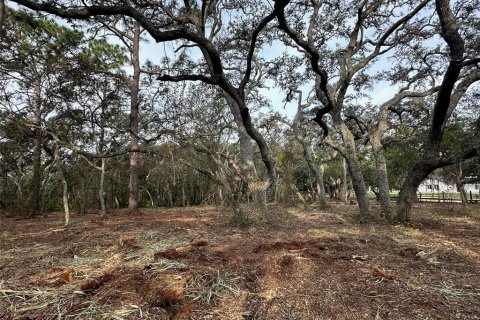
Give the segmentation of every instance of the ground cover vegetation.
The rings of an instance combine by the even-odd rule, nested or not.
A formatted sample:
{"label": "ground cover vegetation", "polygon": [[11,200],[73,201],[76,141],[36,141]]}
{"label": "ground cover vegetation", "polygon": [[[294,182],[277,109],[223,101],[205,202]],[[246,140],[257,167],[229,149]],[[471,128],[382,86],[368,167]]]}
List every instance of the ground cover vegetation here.
{"label": "ground cover vegetation", "polygon": [[[478,261],[480,161],[480,4],[477,0],[371,1],[224,1],[214,0],[192,1],[0,0],[0,182],[1,246],[0,318],[62,319],[135,318],[359,319],[476,318],[479,310]],[[418,187],[431,176],[455,187],[450,196],[438,195],[438,204],[419,203]],[[435,199],[436,193],[423,192],[423,199]]]}

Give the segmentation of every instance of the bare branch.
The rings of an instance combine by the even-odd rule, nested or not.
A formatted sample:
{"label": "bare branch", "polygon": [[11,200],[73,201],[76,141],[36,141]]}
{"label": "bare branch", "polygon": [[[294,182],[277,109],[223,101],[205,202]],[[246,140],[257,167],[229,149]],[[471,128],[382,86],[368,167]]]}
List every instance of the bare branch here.
{"label": "bare branch", "polygon": [[250,79],[251,72],[252,66],[252,61],[256,45],[257,40],[260,33],[266,26],[270,22],[276,17],[275,11],[269,14],[269,15],[262,19],[255,29],[252,35],[249,50],[247,56],[247,65],[245,73],[243,78],[238,88],[243,91],[245,89],[246,85]]}
{"label": "bare branch", "polygon": [[157,77],[157,80],[164,81],[172,82],[193,81],[201,81],[205,83],[215,85],[213,84],[218,84],[218,81],[212,78],[206,76],[195,74],[186,74],[184,75],[179,75],[175,76],[169,75],[161,75]]}

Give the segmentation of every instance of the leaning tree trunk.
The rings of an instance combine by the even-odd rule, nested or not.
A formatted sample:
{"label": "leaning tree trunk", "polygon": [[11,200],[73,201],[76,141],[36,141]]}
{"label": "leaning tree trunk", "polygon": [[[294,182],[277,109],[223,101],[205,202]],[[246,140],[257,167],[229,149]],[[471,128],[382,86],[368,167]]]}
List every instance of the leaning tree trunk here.
{"label": "leaning tree trunk", "polygon": [[344,158],[348,166],[348,170],[352,181],[352,184],[356,197],[358,203],[360,216],[362,220],[369,220],[371,217],[371,208],[365,183],[358,158],[353,134],[343,122],[341,122],[336,126],[338,131],[341,133],[345,147],[339,151]]}
{"label": "leaning tree trunk", "polygon": [[246,105],[245,98],[237,96],[236,102],[237,102],[244,127],[249,136],[255,141],[259,149],[262,160],[265,165],[267,171],[267,175],[269,179],[269,183],[267,183],[263,189],[265,192],[270,188],[274,189],[276,182],[276,172],[275,163],[271,155],[270,150],[267,143],[261,133],[257,131],[252,122],[249,110]]}
{"label": "leaning tree trunk", "polygon": [[[260,132],[255,129],[252,123],[248,107],[246,107],[245,100],[243,96],[237,92],[236,98],[225,93],[225,96],[232,113],[238,129],[241,152],[242,164],[242,169],[247,175],[247,185],[248,191],[256,205],[262,219],[269,220],[267,191],[270,189],[274,190],[276,177],[274,162],[272,158],[267,144]],[[269,178],[269,183],[260,180],[257,174],[253,158],[253,149],[251,140],[254,140],[259,148],[262,159],[267,169],[267,174]],[[247,194],[247,202],[249,197]]]}
{"label": "leaning tree trunk", "polygon": [[[246,192],[248,194],[244,195],[243,201],[248,201],[251,196],[263,209],[267,207],[267,197],[265,188],[256,188],[258,183],[258,178],[256,169],[253,158],[254,151],[252,143],[252,139],[246,130],[241,116],[239,107],[236,101],[226,93],[223,94],[226,99],[231,112],[233,115],[236,126],[239,139],[240,153],[240,166],[247,179]],[[239,196],[237,205],[239,205],[242,200]],[[239,191],[240,195],[243,192]]]}
{"label": "leaning tree trunk", "polygon": [[253,159],[254,152],[251,138],[244,127],[242,119],[238,105],[228,94],[224,94],[231,112],[233,115],[237,130],[239,139],[240,151],[240,156],[241,160],[240,164],[249,176],[257,177],[257,173]]}
{"label": "leaning tree trunk", "polygon": [[320,207],[322,210],[328,207],[327,199],[326,197],[323,178],[323,172],[320,171],[324,168],[317,168],[313,160],[312,154],[308,145],[305,140],[297,134],[297,139],[300,143],[302,145],[304,157],[310,170],[315,177],[315,181],[316,193],[318,194]]}
{"label": "leaning tree trunk", "polygon": [[455,107],[458,101],[454,101],[452,105],[452,93],[463,66],[462,62],[464,58],[465,45],[462,37],[458,30],[456,19],[450,8],[450,4],[448,0],[436,0],[436,9],[440,22],[441,30],[440,34],[449,47],[450,53],[450,60],[444,75],[441,86],[438,92],[433,110],[432,120],[429,137],[424,151],[421,155],[421,160],[409,172],[400,192],[399,199],[397,218],[401,223],[410,220],[414,202],[416,197],[416,191],[420,183],[434,170],[447,163],[440,165],[440,149],[446,124],[451,114],[449,111]]}
{"label": "leaning tree trunk", "polygon": [[317,168],[314,162],[310,145],[306,140],[306,136],[305,131],[300,129],[300,125],[303,115],[304,108],[310,104],[302,104],[302,91],[297,90],[298,95],[299,95],[297,107],[297,112],[290,126],[294,133],[296,139],[301,145],[303,150],[303,154],[309,168],[315,178],[315,190],[318,196],[320,208],[324,209],[328,206],[325,191],[323,177],[323,167]]}
{"label": "leaning tree trunk", "polygon": [[413,206],[417,199],[417,191],[418,187],[423,180],[427,178],[430,173],[436,168],[430,165],[426,162],[416,164],[408,174],[406,179],[403,184],[400,191],[398,201],[398,205],[397,220],[403,223],[411,220],[411,215],[413,211]]}
{"label": "leaning tree trunk", "polygon": [[131,149],[130,153],[129,182],[128,189],[129,193],[128,206],[129,211],[134,213],[138,212],[139,204],[138,177],[138,154],[139,140],[138,136],[139,130],[139,104],[138,97],[139,93],[140,71],[139,47],[140,39],[140,33],[141,31],[139,22],[135,22],[134,28],[133,39],[131,50],[131,56],[133,68],[133,77],[130,84],[130,92],[131,96],[130,101],[130,139]]}
{"label": "leaning tree trunk", "polygon": [[345,158],[348,165],[348,170],[352,181],[352,185],[355,193],[359,208],[360,217],[364,220],[370,219],[371,211],[370,202],[368,196],[367,190],[358,160],[354,154]]}
{"label": "leaning tree trunk", "polygon": [[[362,220],[369,220],[371,217],[371,209],[364,178],[361,170],[360,163],[357,156],[355,143],[353,134],[343,122],[340,119],[337,115],[336,123],[337,122],[336,126],[337,130],[341,135],[343,140],[344,146],[339,146],[327,137],[324,141],[330,146],[339,152],[344,157],[344,171],[345,173],[345,162],[347,165],[352,182],[352,184],[359,207],[359,213]],[[344,183],[346,186],[346,174],[344,173]]]}

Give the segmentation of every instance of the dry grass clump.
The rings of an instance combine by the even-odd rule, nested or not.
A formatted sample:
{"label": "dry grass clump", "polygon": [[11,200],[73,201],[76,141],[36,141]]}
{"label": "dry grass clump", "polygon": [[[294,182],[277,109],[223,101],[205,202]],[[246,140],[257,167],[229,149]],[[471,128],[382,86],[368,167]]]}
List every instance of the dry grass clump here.
{"label": "dry grass clump", "polygon": [[480,289],[468,288],[456,288],[453,284],[442,281],[437,287],[436,285],[437,290],[448,300],[459,300],[463,299],[468,298],[480,299]]}
{"label": "dry grass clump", "polygon": [[188,282],[184,295],[193,301],[199,301],[208,306],[214,304],[217,300],[233,294],[234,295],[238,295],[240,291],[236,283],[240,278],[227,274],[221,274],[218,270],[215,271],[194,275],[192,279]]}
{"label": "dry grass clump", "polygon": [[[5,308],[4,312],[8,312],[15,318],[25,315],[34,315],[34,314],[46,316],[45,311],[52,309],[51,306],[55,306],[59,315],[68,307],[68,301],[72,296],[84,294],[82,292],[76,290],[75,286],[67,285],[55,288],[43,288],[21,289],[11,289],[6,286],[4,282],[0,282],[0,294],[1,298],[0,309]],[[1,312],[0,316],[4,316]]]}

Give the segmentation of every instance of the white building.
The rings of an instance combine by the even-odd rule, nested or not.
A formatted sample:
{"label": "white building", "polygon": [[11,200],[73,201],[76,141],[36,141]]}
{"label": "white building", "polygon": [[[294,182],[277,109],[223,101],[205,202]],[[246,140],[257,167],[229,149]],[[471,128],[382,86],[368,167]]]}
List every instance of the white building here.
{"label": "white building", "polygon": [[455,184],[450,182],[448,182],[439,177],[431,176],[424,180],[419,186],[417,190],[417,192],[422,193],[431,193],[452,192],[457,192],[457,189]]}
{"label": "white building", "polygon": [[472,192],[474,194],[480,194],[480,182],[476,182],[478,183],[468,183],[464,185],[464,188],[467,193]]}
{"label": "white building", "polygon": [[480,194],[480,177],[476,176],[468,176],[470,177],[465,177],[464,182],[464,188],[467,193],[478,194]]}

